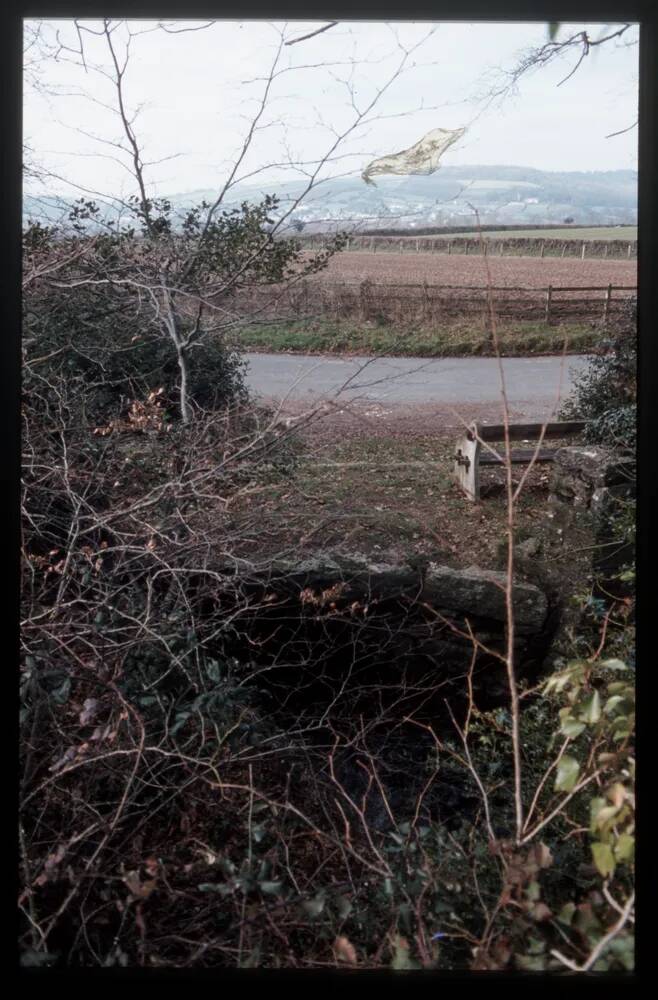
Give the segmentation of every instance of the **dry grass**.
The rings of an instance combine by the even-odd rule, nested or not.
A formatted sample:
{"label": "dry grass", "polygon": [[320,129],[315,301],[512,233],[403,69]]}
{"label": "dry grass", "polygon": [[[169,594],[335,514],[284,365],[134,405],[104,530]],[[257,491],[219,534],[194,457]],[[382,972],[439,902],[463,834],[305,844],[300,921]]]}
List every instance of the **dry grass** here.
{"label": "dry grass", "polygon": [[[266,491],[245,501],[234,513],[237,522],[256,518],[273,554],[324,550],[398,559],[425,557],[449,566],[477,565],[490,568],[503,568],[506,511],[503,469],[486,469],[482,476],[482,502],[473,505],[452,480],[452,458],[459,423],[442,427],[435,421],[431,429],[421,410],[415,418],[408,413],[401,427],[396,410],[368,413],[351,410],[327,419],[306,430],[302,456],[294,477],[272,482]],[[538,465],[530,472],[517,506],[518,539],[532,536],[545,543],[551,466]],[[525,466],[514,467],[514,479],[517,483]],[[569,563],[564,553],[553,554],[557,562]],[[249,544],[242,554],[249,556]]]}

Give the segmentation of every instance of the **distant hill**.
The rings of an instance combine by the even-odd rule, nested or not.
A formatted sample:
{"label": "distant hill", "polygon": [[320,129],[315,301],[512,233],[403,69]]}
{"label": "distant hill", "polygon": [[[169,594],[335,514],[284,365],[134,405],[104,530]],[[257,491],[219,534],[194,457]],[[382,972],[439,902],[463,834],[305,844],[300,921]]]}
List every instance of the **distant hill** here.
{"label": "distant hill", "polygon": [[[631,170],[576,172],[552,172],[517,166],[446,166],[430,176],[379,177],[376,186],[367,185],[358,177],[330,179],[318,185],[293,212],[291,219],[309,232],[351,225],[371,229],[470,225],[474,220],[473,206],[478,210],[481,223],[489,225],[537,225],[562,223],[566,220],[581,225],[635,224],[637,220],[637,171]],[[288,209],[303,189],[302,181],[239,186],[233,189],[225,207],[231,207],[243,201],[255,202],[267,193],[278,195],[282,209]],[[68,208],[69,200],[55,197],[34,198],[27,196],[24,201],[24,217],[55,220]],[[216,197],[216,191],[202,189],[167,196],[180,209]]]}

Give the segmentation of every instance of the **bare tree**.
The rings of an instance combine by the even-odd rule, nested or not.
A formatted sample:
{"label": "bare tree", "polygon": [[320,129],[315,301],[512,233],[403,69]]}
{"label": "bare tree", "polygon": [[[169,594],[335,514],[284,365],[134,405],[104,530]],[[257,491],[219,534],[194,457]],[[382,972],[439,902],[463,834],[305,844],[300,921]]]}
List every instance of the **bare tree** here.
{"label": "bare tree", "polygon": [[[628,947],[635,898],[624,877],[611,877],[630,860],[634,834],[632,691],[619,660],[602,661],[613,611],[606,617],[590,651],[552,674],[543,688],[550,710],[534,728],[525,715],[540,692],[523,681],[515,643],[515,526],[526,474],[514,485],[503,366],[506,575],[502,586],[507,622],[498,640],[422,601],[422,566],[392,600],[356,573],[332,564],[332,579],[299,564],[304,540],[276,550],[264,503],[280,478],[288,484],[281,522],[305,502],[304,484],[293,480],[296,421],[232,396],[192,418],[191,359],[216,334],[250,314],[234,302],[250,282],[294,283],[307,265],[276,239],[290,213],[274,218],[272,203],[223,211],[238,170],[208,203],[188,211],[177,229],[168,202],[149,195],[148,172],[124,86],[131,34],[120,49],[118,25],[106,20],[97,37],[107,49],[122,140],[113,146],[128,166],[136,192],[119,205],[129,222],[100,219],[100,208],[86,199],[74,206],[68,230],[32,225],[24,232],[24,343],[20,861],[23,964],[170,967],[255,966],[441,968],[443,945],[454,945],[452,962],[476,969],[508,969],[518,957],[549,971],[596,971],[612,945]],[[557,825],[561,838],[587,842],[592,822],[602,877],[573,920],[543,899],[543,874],[554,862],[545,838]],[[161,385],[149,385],[140,350],[151,335],[178,367],[180,421],[172,420]],[[458,665],[449,673],[441,651],[410,665],[406,656],[420,632],[444,650],[450,639],[461,643]],[[502,712],[483,711],[477,685],[496,670],[503,673]],[[324,159],[307,168],[309,191],[349,130],[339,132]],[[487,274],[493,346],[500,361],[491,274]],[[93,72],[81,27],[79,47],[68,54]],[[301,423],[319,419],[327,408],[316,404],[300,416]],[[364,123],[373,108],[356,106],[351,127]],[[264,83],[266,103],[279,64],[274,62]],[[262,121],[257,111],[240,162]],[[598,940],[592,930],[594,912],[603,915]]]}
{"label": "bare tree", "polygon": [[[97,28],[76,20],[76,44],[63,41],[58,30],[56,55],[109,83],[113,96],[110,108],[124,137],[120,141],[98,138],[132,178],[136,194],[125,200],[110,197],[109,202],[136,222],[142,232],[135,250],[140,254],[139,273],[127,278],[111,271],[104,260],[104,277],[81,272],[69,287],[80,288],[86,284],[130,291],[150,313],[149,323],[158,326],[174,351],[179,371],[180,414],[186,424],[192,417],[189,399],[189,358],[197,343],[210,336],[220,336],[246,322],[236,293],[260,282],[271,283],[280,291],[325,267],[331,255],[344,244],[344,237],[336,236],[323,252],[308,257],[297,244],[283,236],[296,209],[321,180],[324,169],[334,162],[346,140],[372,121],[378,104],[404,70],[417,46],[408,50],[400,46],[398,63],[370,98],[358,104],[353,83],[348,79],[345,83],[351,104],[351,115],[342,128],[333,131],[326,151],[309,164],[286,163],[304,178],[298,193],[281,209],[274,198],[266,198],[258,208],[223,209],[233,187],[267,168],[243,171],[257,135],[272,124],[267,115],[277,80],[295,69],[282,61],[287,40],[285,29],[278,29],[278,39],[269,69],[259,83],[261,90],[255,113],[248,122],[240,150],[214,198],[175,221],[170,203],[151,197],[148,187],[149,163],[145,159],[136,124],[137,113],[131,110],[126,78],[134,40],[145,31],[172,30],[160,25],[137,30],[128,23],[106,20]],[[93,63],[85,45],[90,36],[105,45],[106,64]],[[244,239],[241,250],[230,234],[235,232],[238,216]],[[228,250],[233,258],[227,267]]]}
{"label": "bare tree", "polygon": [[[505,99],[517,91],[519,84],[524,78],[549,66],[572,57],[573,61],[569,70],[556,86],[561,86],[568,82],[576,73],[590,53],[602,47],[623,46],[638,46],[637,25],[632,23],[626,23],[619,25],[606,25],[598,35],[593,36],[589,28],[585,27],[564,37],[564,26],[557,22],[549,24],[549,39],[541,45],[532,48],[522,54],[516,64],[510,69],[500,69],[494,75],[493,83],[488,83],[486,102],[497,102]],[[631,126],[609,134],[607,139],[628,131],[637,126],[637,119]]]}

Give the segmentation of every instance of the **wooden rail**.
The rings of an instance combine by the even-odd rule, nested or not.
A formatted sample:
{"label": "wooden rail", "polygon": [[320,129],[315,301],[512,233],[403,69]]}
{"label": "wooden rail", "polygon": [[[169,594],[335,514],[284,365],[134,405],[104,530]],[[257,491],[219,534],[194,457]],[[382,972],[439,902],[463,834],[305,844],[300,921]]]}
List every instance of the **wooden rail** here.
{"label": "wooden rail", "polygon": [[[480,498],[480,466],[485,465],[500,465],[505,463],[505,455],[490,447],[489,442],[500,442],[505,440],[505,426],[473,423],[456,443],[453,468],[453,476],[468,498],[476,503]],[[509,440],[537,441],[537,447],[510,452],[510,463],[515,464],[527,464],[531,462],[552,462],[556,449],[544,449],[538,446],[545,438],[562,439],[581,433],[587,425],[584,421],[512,424],[507,429]]]}
{"label": "wooden rail", "polygon": [[435,322],[462,315],[486,315],[491,295],[496,314],[502,318],[518,318],[549,323],[570,318],[581,320],[607,322],[637,290],[635,285],[521,287],[517,286],[478,286],[419,283],[329,282],[304,279],[288,288],[278,289],[274,286],[259,286],[241,291],[235,302],[245,309],[252,308],[263,310],[262,318],[271,313],[284,320],[288,311],[298,320],[306,316],[330,316],[335,319],[357,315],[363,320],[379,317],[395,323],[410,321]]}

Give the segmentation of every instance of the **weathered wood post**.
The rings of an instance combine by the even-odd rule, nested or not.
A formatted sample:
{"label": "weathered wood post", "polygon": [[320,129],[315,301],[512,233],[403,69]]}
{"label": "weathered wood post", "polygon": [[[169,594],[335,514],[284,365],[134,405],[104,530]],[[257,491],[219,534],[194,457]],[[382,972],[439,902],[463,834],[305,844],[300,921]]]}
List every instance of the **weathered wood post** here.
{"label": "weathered wood post", "polygon": [[608,243],[605,243],[604,248],[604,258],[607,258],[608,254]]}
{"label": "weathered wood post", "polygon": [[546,292],[545,320],[546,324],[550,324],[550,319],[552,299],[552,287],[553,286],[549,285]]}
{"label": "weathered wood post", "polygon": [[478,501],[480,497],[480,485],[479,464],[481,445],[477,424],[473,424],[459,440],[456,445],[453,461],[453,475],[457,482],[471,500]]}
{"label": "weathered wood post", "polygon": [[504,245],[502,240],[501,242],[500,240],[499,247],[499,256],[503,256]]}
{"label": "weathered wood post", "polygon": [[540,251],[540,257],[543,258],[545,253],[545,241],[542,241]]}
{"label": "weathered wood post", "polygon": [[423,320],[427,321],[430,317],[430,303],[427,280],[423,280]]}
{"label": "weathered wood post", "polygon": [[604,302],[604,323],[607,323],[609,315],[611,298],[612,298],[612,284],[608,284]]}
{"label": "weathered wood post", "polygon": [[627,257],[630,258],[632,245],[631,243],[628,244]]}
{"label": "weathered wood post", "polygon": [[360,283],[359,289],[360,307],[361,319],[365,321],[368,317],[368,299],[367,297],[368,283],[366,279]]}
{"label": "weathered wood post", "polygon": [[564,258],[566,250],[567,244],[565,243],[563,243],[561,253],[561,258]]}
{"label": "weathered wood post", "polygon": [[[448,243],[448,247],[447,251],[449,255],[451,254],[452,250],[452,241],[449,240]],[[629,254],[630,256],[630,251]]]}
{"label": "weathered wood post", "polygon": [[583,240],[581,254],[581,260],[585,260],[586,248],[586,244]]}
{"label": "weathered wood post", "polygon": [[420,250],[420,240],[418,239],[416,239],[416,252],[417,254]]}

